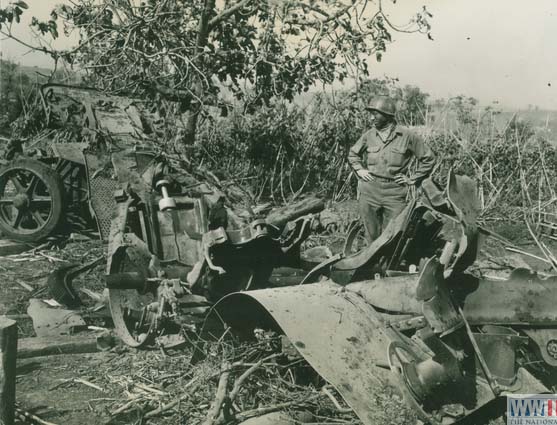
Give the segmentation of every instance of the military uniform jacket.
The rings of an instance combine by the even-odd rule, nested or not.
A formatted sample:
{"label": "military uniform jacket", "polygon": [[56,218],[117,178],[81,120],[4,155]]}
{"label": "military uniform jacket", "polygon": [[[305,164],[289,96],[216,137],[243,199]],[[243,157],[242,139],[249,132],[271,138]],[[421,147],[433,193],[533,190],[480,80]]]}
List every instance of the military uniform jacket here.
{"label": "military uniform jacket", "polygon": [[415,182],[419,182],[430,175],[435,163],[435,156],[420,136],[405,127],[396,125],[388,137],[384,142],[375,128],[365,132],[349,151],[348,160],[354,171],[366,169],[375,176],[394,181],[394,176],[400,173],[406,174],[411,158],[415,156],[418,162],[416,172],[411,178]]}

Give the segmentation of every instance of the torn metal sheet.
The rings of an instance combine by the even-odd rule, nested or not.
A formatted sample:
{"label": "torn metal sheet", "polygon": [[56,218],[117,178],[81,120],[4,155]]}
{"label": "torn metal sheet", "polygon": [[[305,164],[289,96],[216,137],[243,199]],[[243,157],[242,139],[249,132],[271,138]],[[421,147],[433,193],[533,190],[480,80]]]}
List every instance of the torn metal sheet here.
{"label": "torn metal sheet", "polygon": [[461,226],[462,233],[458,242],[458,250],[454,257],[446,267],[445,275],[448,276],[454,272],[461,272],[474,263],[479,249],[479,234],[476,220],[480,210],[476,187],[476,183],[470,177],[455,175],[451,169],[448,176],[447,195],[448,200]]}
{"label": "torn metal sheet", "polygon": [[[548,326],[557,324],[557,312],[554,307],[557,303],[557,276],[542,278],[527,269],[517,269],[505,280],[480,279],[468,274],[462,274],[448,282],[451,296],[457,304],[461,305],[469,324],[533,325]],[[348,284],[346,288],[358,293],[376,308],[401,314],[422,315],[422,303],[416,299],[417,279],[411,276],[407,277],[400,276],[378,280],[364,281]]]}
{"label": "torn metal sheet", "polygon": [[41,300],[37,299],[30,299],[27,313],[32,319],[35,332],[38,337],[49,336],[53,336],[70,335],[75,328],[87,326],[84,319],[75,311],[50,307]]}
{"label": "torn metal sheet", "polygon": [[[260,328],[285,334],[293,346],[318,373],[338,391],[364,424],[388,423],[388,419],[383,416],[381,398],[387,394],[400,393],[421,419],[433,424],[450,423],[476,410],[494,398],[492,390],[474,364],[474,355],[467,346],[465,333],[454,326],[443,326],[437,331],[440,336],[454,336],[445,341],[461,341],[452,350],[435,333],[425,317],[378,311],[370,304],[379,301],[370,299],[364,282],[343,287],[329,280],[320,283],[231,294],[217,303],[213,311],[242,338],[252,337],[255,329]],[[509,328],[484,327],[482,333],[476,335],[503,392],[514,392],[540,393],[548,390],[526,370],[515,365],[516,347],[526,341]],[[434,371],[450,385],[457,381],[461,392],[415,392],[418,383],[425,382],[436,383],[436,379],[428,375]],[[409,286],[407,276],[376,281],[392,291],[389,298],[395,298],[393,288]],[[410,323],[406,330],[420,329],[410,338],[401,333],[393,321],[397,319]],[[398,368],[392,356],[393,349],[400,349],[405,361]],[[505,363],[493,361],[494,350],[505,350]],[[413,289],[406,288],[416,306],[425,304],[417,302],[415,283]],[[438,296],[438,289],[430,293],[421,292],[422,297]],[[448,362],[439,355],[444,350],[446,356],[454,359],[453,363]],[[471,311],[478,307],[471,303]],[[461,366],[467,371],[461,375]]]}
{"label": "torn metal sheet", "polygon": [[468,276],[469,281],[461,282],[461,285],[453,286],[453,297],[464,305],[464,312],[470,323],[480,324],[523,325],[551,326],[557,324],[557,276],[550,277],[543,279],[528,270],[514,270],[506,281],[481,280]]}
{"label": "torn metal sheet", "polygon": [[386,347],[397,337],[394,331],[386,329],[376,311],[360,296],[329,281],[323,283],[232,294],[219,302],[214,308],[224,321],[235,329],[248,333],[257,327],[281,328],[296,348],[316,371],[326,380],[333,385],[365,424],[388,423],[379,401],[392,391],[387,388],[396,386],[393,375],[385,367],[387,359]]}
{"label": "torn metal sheet", "polygon": [[62,159],[80,164],[85,166],[85,162],[83,156],[83,151],[88,148],[89,144],[87,143],[52,143],[50,146],[55,156]]}
{"label": "torn metal sheet", "polygon": [[436,258],[432,258],[427,261],[423,267],[417,284],[416,295],[416,299],[423,302],[422,311],[429,324],[435,333],[447,333],[463,324],[462,319],[454,307],[450,297],[448,289],[443,276],[443,268]]}

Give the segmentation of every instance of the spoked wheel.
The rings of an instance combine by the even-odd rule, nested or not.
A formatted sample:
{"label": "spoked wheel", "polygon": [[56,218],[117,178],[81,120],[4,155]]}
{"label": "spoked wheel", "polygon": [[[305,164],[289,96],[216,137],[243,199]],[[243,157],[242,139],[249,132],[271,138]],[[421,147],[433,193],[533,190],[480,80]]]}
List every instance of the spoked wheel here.
{"label": "spoked wheel", "polygon": [[[134,289],[121,289],[109,288],[109,300],[112,317],[117,335],[128,345],[132,347],[141,347],[151,342],[156,334],[157,326],[157,318],[156,309],[152,308],[157,300],[156,294],[150,291],[145,292]],[[147,278],[149,274],[148,268],[149,260],[138,250],[134,247],[126,247],[113,257],[111,268],[111,273],[137,272],[143,278]]]}
{"label": "spoked wheel", "polygon": [[17,159],[0,170],[0,229],[4,235],[12,239],[27,242],[39,241],[51,235],[60,223],[62,218],[64,196],[64,186],[58,175],[47,165],[39,161],[27,158]]}

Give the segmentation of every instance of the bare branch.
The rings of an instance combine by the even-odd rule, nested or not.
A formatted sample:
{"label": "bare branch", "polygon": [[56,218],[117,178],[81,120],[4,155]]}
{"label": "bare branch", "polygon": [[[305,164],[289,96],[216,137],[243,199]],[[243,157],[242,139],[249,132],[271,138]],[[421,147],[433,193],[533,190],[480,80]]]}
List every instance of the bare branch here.
{"label": "bare branch", "polygon": [[242,0],[227,9],[223,10],[220,14],[214,17],[209,21],[208,25],[209,29],[213,28],[221,22],[225,20],[230,16],[236,12],[240,10],[253,1],[251,0]]}

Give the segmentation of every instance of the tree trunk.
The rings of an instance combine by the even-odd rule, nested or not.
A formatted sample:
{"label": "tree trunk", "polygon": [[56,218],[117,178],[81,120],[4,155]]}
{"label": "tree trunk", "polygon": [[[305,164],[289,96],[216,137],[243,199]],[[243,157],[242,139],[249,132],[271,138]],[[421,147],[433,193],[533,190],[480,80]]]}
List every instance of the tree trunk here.
{"label": "tree trunk", "polygon": [[[186,125],[183,140],[186,146],[192,146],[195,142],[195,137],[197,125],[198,118],[200,110],[200,106],[194,110],[188,111],[187,116]],[[196,92],[198,90],[193,90]]]}
{"label": "tree trunk", "polygon": [[13,425],[14,421],[16,374],[17,344],[17,324],[15,321],[0,317],[0,424],[5,425]]}
{"label": "tree trunk", "polygon": [[[204,49],[207,44],[209,32],[209,21],[214,11],[215,5],[215,0],[205,0],[204,7],[199,23],[195,52],[196,56]],[[184,137],[184,143],[190,146],[194,144],[198,118],[202,105],[197,99],[194,99],[188,113]],[[199,76],[194,83],[192,91],[198,99],[202,99],[203,95],[203,86]],[[205,69],[202,59],[197,62],[198,68],[202,70]],[[204,76],[209,79],[209,74]]]}

